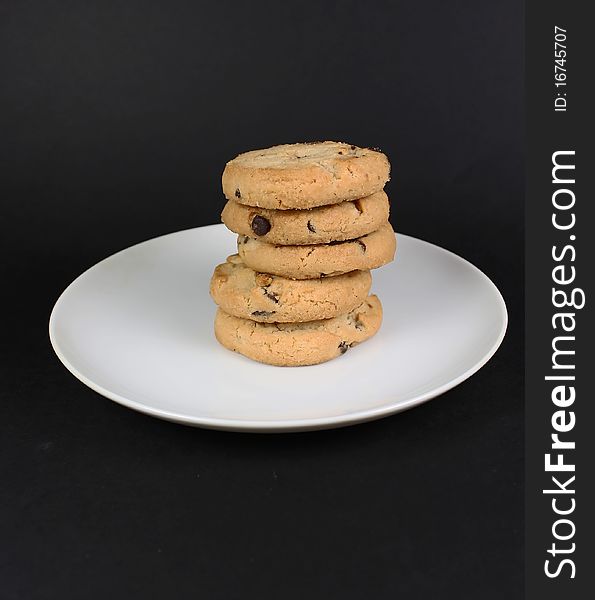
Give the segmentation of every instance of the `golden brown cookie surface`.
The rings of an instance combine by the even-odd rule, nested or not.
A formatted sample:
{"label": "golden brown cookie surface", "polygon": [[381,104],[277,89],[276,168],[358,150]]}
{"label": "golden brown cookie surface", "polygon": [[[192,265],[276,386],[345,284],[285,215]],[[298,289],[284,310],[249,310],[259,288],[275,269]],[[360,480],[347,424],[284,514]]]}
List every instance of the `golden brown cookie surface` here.
{"label": "golden brown cookie surface", "polygon": [[245,264],[254,270],[296,279],[311,279],[336,275],[355,270],[365,270],[377,268],[393,260],[396,248],[396,237],[391,225],[387,222],[374,232],[356,239],[334,243],[315,245],[289,246],[273,245],[245,236],[238,236],[238,252]]}
{"label": "golden brown cookie surface", "polygon": [[381,190],[389,179],[390,165],[386,156],[381,152],[344,143],[328,142],[289,144],[244,153],[227,163],[222,176],[223,192],[227,198],[250,206],[273,209],[307,209],[365,197]]}
{"label": "golden brown cookie surface", "polygon": [[355,271],[334,277],[305,280],[295,280],[253,271],[245,265],[238,255],[228,257],[227,262],[217,266],[211,279],[210,292],[217,305],[230,315],[260,322],[281,323],[311,321],[330,318],[349,312],[361,304],[368,295],[371,283],[370,271]]}
{"label": "golden brown cookie surface", "polygon": [[359,307],[348,313],[331,319],[302,323],[273,324],[269,323],[259,323],[229,315],[219,308],[215,322],[215,334],[219,342],[225,347],[257,361],[278,366],[301,366],[321,363],[344,354],[348,349],[372,337],[379,330],[382,320],[382,307],[378,298],[372,294]]}
{"label": "golden brown cookie surface", "polygon": [[389,201],[383,190],[364,198],[306,210],[280,210],[257,208],[244,205],[232,200],[227,201],[222,213],[222,220],[231,231],[261,240],[271,244],[290,245],[322,244],[334,241],[342,241],[357,238],[377,230],[389,218]]}

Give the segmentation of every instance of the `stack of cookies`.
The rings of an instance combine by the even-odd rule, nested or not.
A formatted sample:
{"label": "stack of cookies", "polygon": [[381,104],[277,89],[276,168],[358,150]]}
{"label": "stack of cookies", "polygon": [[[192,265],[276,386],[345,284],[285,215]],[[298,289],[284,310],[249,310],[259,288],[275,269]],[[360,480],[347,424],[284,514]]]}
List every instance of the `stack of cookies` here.
{"label": "stack of cookies", "polygon": [[395,234],[388,220],[390,203],[383,189],[389,178],[390,165],[386,156],[378,151],[335,142],[284,145],[244,153],[227,163],[222,177],[223,191],[228,200],[221,218],[230,231],[238,233],[238,252],[216,268],[211,281],[211,295],[219,307],[215,322],[215,335],[223,346],[258,361],[274,365],[293,366],[317,364],[339,356],[355,345],[368,339],[378,331],[382,320],[382,308],[378,297],[369,294],[371,283],[370,271],[393,260],[396,247]]}

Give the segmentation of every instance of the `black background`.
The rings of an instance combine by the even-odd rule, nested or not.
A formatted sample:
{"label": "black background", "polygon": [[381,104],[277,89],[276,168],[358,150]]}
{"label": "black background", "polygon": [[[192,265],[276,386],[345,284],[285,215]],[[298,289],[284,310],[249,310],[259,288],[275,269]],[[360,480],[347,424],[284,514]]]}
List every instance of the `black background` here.
{"label": "black background", "polygon": [[[0,464],[0,596],[8,598],[187,598],[393,598],[521,598],[523,586],[523,505],[522,306],[523,166],[522,141],[523,9],[520,1],[316,2],[59,2],[0,1],[0,120],[3,314]],[[492,361],[474,377],[432,403],[381,421],[335,431],[267,436],[204,431],[163,422],[132,412],[99,396],[74,379],[51,353],[46,325],[53,302],[72,279],[100,259],[133,243],[175,230],[217,222],[223,203],[219,178],[225,162],[241,151],[285,142],[334,138],[382,148],[394,164],[389,188],[395,229],[442,245],[474,262],[496,282],[508,303],[511,324],[505,342]]]}

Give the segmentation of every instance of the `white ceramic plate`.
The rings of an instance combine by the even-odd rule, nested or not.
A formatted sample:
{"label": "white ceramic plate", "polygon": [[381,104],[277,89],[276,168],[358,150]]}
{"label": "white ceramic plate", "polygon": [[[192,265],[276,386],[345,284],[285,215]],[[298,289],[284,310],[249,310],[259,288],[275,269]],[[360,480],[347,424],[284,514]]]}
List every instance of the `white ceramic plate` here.
{"label": "white ceramic plate", "polygon": [[222,224],[178,232],[141,243],[105,259],[78,277],[57,300],[50,319],[50,338],[57,356],[78,379],[99,393],[119,403],[152,416],[201,427],[262,432],[319,429],[347,425],[391,415],[439,395],[465,380],[485,364],[501,344],[507,324],[507,312],[501,294],[490,280],[469,262],[439,247],[405,235],[398,235],[397,261],[373,273],[373,291],[379,295],[384,307],[384,324],[376,336],[329,363],[310,367],[282,368],[260,364],[220,347],[213,335],[214,306],[208,291],[213,267],[235,251],[235,237]]}

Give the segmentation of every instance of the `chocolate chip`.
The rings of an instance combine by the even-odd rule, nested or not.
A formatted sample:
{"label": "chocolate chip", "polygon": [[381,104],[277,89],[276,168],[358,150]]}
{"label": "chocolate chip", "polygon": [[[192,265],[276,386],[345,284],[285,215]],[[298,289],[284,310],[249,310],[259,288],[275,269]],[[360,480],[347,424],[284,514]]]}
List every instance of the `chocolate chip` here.
{"label": "chocolate chip", "polygon": [[266,297],[276,303],[279,303],[279,295],[273,292],[269,292],[265,289],[263,287],[264,294]]}
{"label": "chocolate chip", "polygon": [[241,199],[241,193],[239,188],[238,187],[235,191],[235,197],[239,199],[240,197]]}
{"label": "chocolate chip", "polygon": [[338,151],[338,154],[341,155],[344,153],[342,151]]}
{"label": "chocolate chip", "polygon": [[360,246],[362,250],[363,253],[366,253],[367,248],[365,244],[365,243],[360,240],[357,240],[357,242]]}
{"label": "chocolate chip", "polygon": [[338,347],[340,351],[341,355],[342,354],[346,353],[350,346],[347,342],[343,341],[339,344],[339,346]]}
{"label": "chocolate chip", "polygon": [[269,317],[274,314],[275,314],[276,311],[254,311],[250,314],[253,316],[260,317]]}
{"label": "chocolate chip", "polygon": [[356,147],[355,145],[351,145],[350,148],[353,152],[356,148]]}
{"label": "chocolate chip", "polygon": [[265,218],[260,215],[255,215],[251,223],[251,228],[256,235],[261,236],[265,235],[271,230],[271,225],[269,221]]}
{"label": "chocolate chip", "polygon": [[307,226],[308,230],[314,233],[316,233],[316,229],[315,228],[312,224],[310,220],[307,222]]}

